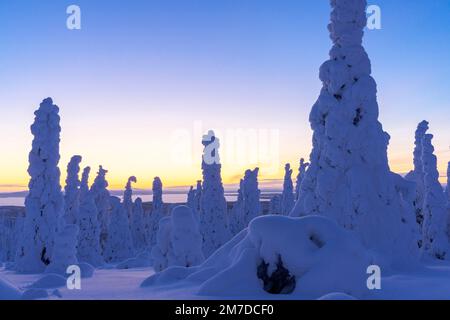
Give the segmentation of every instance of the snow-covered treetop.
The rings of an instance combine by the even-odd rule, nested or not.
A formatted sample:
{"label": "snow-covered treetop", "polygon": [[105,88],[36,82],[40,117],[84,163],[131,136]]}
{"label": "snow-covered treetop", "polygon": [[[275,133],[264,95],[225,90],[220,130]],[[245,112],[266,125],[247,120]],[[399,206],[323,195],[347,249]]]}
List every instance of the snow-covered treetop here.
{"label": "snow-covered treetop", "polygon": [[89,190],[89,177],[91,168],[88,166],[83,169],[81,181],[80,186],[80,199],[84,199],[84,197],[88,194]]}
{"label": "snow-covered treetop", "polygon": [[93,189],[105,189],[108,187],[108,183],[106,179],[106,175],[108,172],[107,170],[103,169],[103,168],[100,164],[99,169],[99,170],[92,186]]}
{"label": "snow-covered treetop", "polygon": [[137,178],[134,176],[132,176],[128,178],[127,183],[125,187],[124,196],[124,201],[128,201],[132,202],[132,188],[131,184],[133,183],[137,183]]}
{"label": "snow-covered treetop", "polygon": [[422,155],[422,141],[424,136],[428,130],[429,128],[429,123],[426,121],[422,121],[418,126],[416,131],[415,134],[415,139],[414,160],[414,172],[419,173],[423,172]]}
{"label": "snow-covered treetop", "polygon": [[65,190],[67,193],[67,188],[77,188],[80,186],[80,182],[78,174],[79,174],[80,168],[80,164],[82,160],[82,157],[78,155],[74,155],[76,156],[73,156],[68,164],[67,169],[66,185]]}

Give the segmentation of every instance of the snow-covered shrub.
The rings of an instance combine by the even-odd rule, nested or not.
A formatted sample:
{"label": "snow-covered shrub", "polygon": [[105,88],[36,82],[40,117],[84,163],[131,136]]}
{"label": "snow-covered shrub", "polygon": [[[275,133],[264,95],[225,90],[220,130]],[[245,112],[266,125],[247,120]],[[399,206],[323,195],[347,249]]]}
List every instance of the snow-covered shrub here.
{"label": "snow-covered shrub", "polygon": [[134,256],[134,252],[129,225],[128,216],[123,205],[118,197],[110,197],[110,201],[112,208],[110,223],[108,227],[108,234],[105,249],[103,256],[106,262],[113,263],[121,262]]}
{"label": "snow-covered shrub", "polygon": [[110,201],[111,197],[109,191],[107,190],[108,184],[106,179],[106,175],[108,171],[104,169],[100,166],[96,177],[93,184],[92,184],[90,192],[92,192],[94,199],[98,212],[98,219],[100,226],[100,244],[103,256],[108,235],[108,227],[110,218],[111,210],[111,206]]}
{"label": "snow-covered shrub", "polygon": [[299,197],[300,193],[300,187],[307,169],[309,165],[302,157],[300,160],[300,161],[297,178],[296,177],[295,196],[295,200],[297,201]]}
{"label": "snow-covered shrub", "polygon": [[67,173],[64,198],[65,208],[65,219],[66,223],[71,224],[75,224],[79,213],[80,197],[80,193],[79,189],[81,184],[79,178],[80,164],[82,160],[82,157],[78,155],[72,157],[67,167]]}
{"label": "snow-covered shrub", "polygon": [[429,128],[429,123],[426,121],[422,121],[418,126],[415,133],[415,147],[413,155],[414,159],[414,170],[408,173],[404,178],[408,180],[416,183],[416,194],[414,200],[414,207],[416,216],[416,220],[420,227],[422,225],[424,217],[423,214],[424,189],[424,176],[422,158],[422,140]]}
{"label": "snow-covered shrub", "polygon": [[449,226],[449,217],[447,207],[447,201],[441,185],[439,182],[439,173],[437,169],[437,159],[434,153],[434,148],[432,144],[433,135],[427,133],[422,140],[422,159],[424,179],[424,188],[423,217],[424,217],[422,230],[423,234],[423,241],[422,250],[427,254],[433,257],[441,260],[450,259]]}
{"label": "snow-covered shrub", "polygon": [[18,242],[23,231],[23,223],[24,219],[22,209],[18,208],[11,207],[9,208],[2,208],[0,211],[0,262],[13,262],[16,256]]}
{"label": "snow-covered shrub", "polygon": [[371,66],[369,58],[362,45],[363,31],[367,21],[365,9],[367,4],[365,0],[332,0],[331,22],[329,28],[333,46],[330,52],[330,59],[320,67],[320,78],[323,84],[319,98],[312,108],[310,120],[313,131],[313,148],[310,158],[310,164],[300,188],[300,197],[290,215],[295,216],[320,215],[333,219],[340,225],[356,231],[365,245],[378,251],[403,266],[418,257],[417,234],[413,230],[417,228],[414,213],[404,206],[402,196],[397,192],[394,178],[389,167],[387,156],[387,148],[390,137],[383,129],[378,119],[377,89],[375,80],[371,76]]}
{"label": "snow-covered shrub", "polygon": [[189,268],[170,268],[146,280],[143,285],[165,285],[185,283],[199,288],[198,294],[203,296],[242,297],[255,297],[268,298],[275,293],[290,294],[293,298],[308,299],[316,299],[333,292],[340,292],[362,299],[369,291],[366,286],[367,278],[366,269],[373,263],[371,257],[354,233],[338,226],[335,222],[324,217],[314,216],[295,218],[271,215],[258,217],[251,222],[248,229],[244,230],[217,251],[200,266]]}
{"label": "snow-covered shrub", "polygon": [[156,246],[153,247],[152,254],[155,271],[161,271],[170,266],[174,266],[189,267],[198,265],[204,261],[204,257],[202,251],[202,238],[198,229],[198,225],[190,208],[186,206],[177,206],[172,210],[171,215],[160,220]]}
{"label": "snow-covered shrub", "polygon": [[201,198],[201,214],[200,212],[201,231],[203,238],[203,252],[206,257],[210,256],[216,250],[230,239],[231,235],[228,224],[227,207],[221,176],[221,165],[218,150],[220,146],[219,139],[215,136],[213,131],[209,131],[207,135],[203,136],[202,144],[204,145],[204,149],[202,159],[203,182]]}
{"label": "snow-covered shrub", "polygon": [[35,113],[35,119],[31,131],[34,137],[30,154],[28,172],[31,178],[29,184],[29,193],[25,199],[26,214],[24,222],[24,230],[17,251],[16,260],[16,271],[23,273],[42,273],[51,262],[59,217],[63,215],[64,209],[64,201],[60,184],[60,171],[58,167],[59,158],[60,126],[59,108],[53,102],[51,98],[47,98],[41,103],[39,108]]}
{"label": "snow-covered shrub", "polygon": [[85,262],[97,267],[103,264],[104,262],[101,252],[100,241],[100,225],[98,219],[98,211],[94,199],[94,195],[89,191],[82,199],[79,211],[79,215],[76,221],[79,228],[77,250],[77,257],[80,262]]}
{"label": "snow-covered shrub", "polygon": [[202,190],[202,184],[201,180],[198,180],[197,183],[196,189],[194,189],[191,185],[191,187],[188,193],[188,197],[186,205],[193,211],[195,219],[196,219],[199,224],[200,222],[200,202]]}
{"label": "snow-covered shrub", "polygon": [[56,235],[55,240],[55,244],[50,264],[47,267],[45,271],[47,273],[53,273],[62,275],[66,275],[66,271],[68,266],[78,264],[77,255],[77,239],[79,230],[77,225],[72,224],[68,224],[62,226]]}

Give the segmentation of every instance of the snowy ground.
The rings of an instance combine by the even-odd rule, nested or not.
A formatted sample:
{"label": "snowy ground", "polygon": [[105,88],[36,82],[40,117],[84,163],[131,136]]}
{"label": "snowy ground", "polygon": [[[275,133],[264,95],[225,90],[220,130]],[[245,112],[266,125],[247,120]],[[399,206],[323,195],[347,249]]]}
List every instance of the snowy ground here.
{"label": "snowy ground", "polygon": [[[139,268],[137,269],[123,270],[111,269],[97,270],[93,278],[83,279],[81,290],[69,290],[65,288],[59,288],[62,298],[52,295],[49,299],[64,299],[75,300],[79,299],[96,300],[106,299],[121,300],[133,299],[144,300],[168,299],[172,300],[183,299],[193,300],[198,299],[214,299],[218,297],[207,297],[195,295],[197,288],[174,285],[163,290],[157,287],[140,288],[140,284],[143,280],[153,273],[152,268]],[[414,272],[383,277],[381,290],[373,291],[373,299],[430,299],[445,300],[450,299],[450,263],[440,264],[441,265],[428,266],[421,270]],[[41,275],[19,275],[12,271],[0,270],[0,278],[4,278],[20,289],[24,289],[29,285],[41,277]],[[289,299],[290,296],[274,295],[272,299]],[[246,299],[261,299],[261,297],[239,297]]]}

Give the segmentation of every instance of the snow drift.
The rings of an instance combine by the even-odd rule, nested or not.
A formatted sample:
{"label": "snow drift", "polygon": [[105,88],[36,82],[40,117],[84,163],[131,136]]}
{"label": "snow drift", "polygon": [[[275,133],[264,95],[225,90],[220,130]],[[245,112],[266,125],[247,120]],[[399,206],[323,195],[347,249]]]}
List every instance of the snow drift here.
{"label": "snow drift", "polygon": [[198,294],[202,296],[239,297],[253,297],[270,298],[272,294],[290,294],[293,298],[316,299],[330,293],[337,292],[360,298],[369,292],[366,286],[367,275],[366,271],[373,261],[372,257],[353,233],[340,227],[333,221],[325,217],[315,216],[296,218],[281,216],[262,216],[253,220],[248,227],[217,251],[200,266],[191,268],[171,267],[146,279],[141,286],[163,286],[177,284],[181,286],[193,285],[198,287]]}

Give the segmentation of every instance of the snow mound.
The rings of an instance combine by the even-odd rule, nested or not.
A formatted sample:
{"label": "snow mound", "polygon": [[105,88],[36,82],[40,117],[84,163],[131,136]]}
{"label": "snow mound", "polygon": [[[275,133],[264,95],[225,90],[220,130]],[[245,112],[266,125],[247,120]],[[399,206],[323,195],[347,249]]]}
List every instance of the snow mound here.
{"label": "snow mound", "polygon": [[47,274],[42,277],[27,287],[30,289],[50,289],[62,287],[66,286],[66,282],[67,282],[66,278],[58,274]]}
{"label": "snow mound", "polygon": [[16,300],[21,299],[22,293],[5,279],[1,278],[0,279],[0,300]]}
{"label": "snow mound", "polygon": [[123,269],[142,268],[151,266],[151,258],[149,253],[145,251],[138,255],[137,257],[128,259],[118,264],[116,268],[119,269]]}
{"label": "snow mound", "polygon": [[261,216],[251,222],[248,229],[244,230],[218,250],[200,266],[188,268],[172,267],[147,279],[141,286],[149,286],[153,285],[164,286],[184,281],[188,284],[197,286],[199,296],[231,296],[235,297],[254,296],[270,298],[271,294],[290,294],[297,298],[316,299],[333,292],[339,292],[360,298],[369,292],[366,285],[367,277],[366,270],[373,260],[356,236],[352,232],[340,227],[333,221],[325,217],[315,216],[296,218],[281,216]]}
{"label": "snow mound", "polygon": [[342,293],[331,293],[326,295],[325,295],[318,299],[319,300],[342,300],[340,301],[349,300],[358,300],[353,297],[349,295]]}

